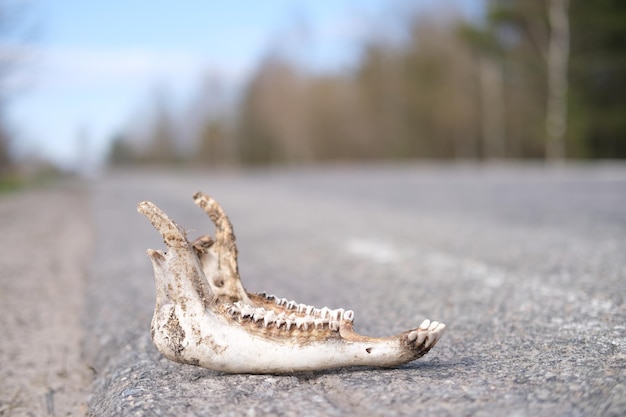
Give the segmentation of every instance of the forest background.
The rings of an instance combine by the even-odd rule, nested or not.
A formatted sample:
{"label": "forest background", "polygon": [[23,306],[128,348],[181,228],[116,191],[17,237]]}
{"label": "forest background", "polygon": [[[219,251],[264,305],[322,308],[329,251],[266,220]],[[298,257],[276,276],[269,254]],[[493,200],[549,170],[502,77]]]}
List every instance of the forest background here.
{"label": "forest background", "polygon": [[[360,57],[355,65],[333,72],[318,72],[304,66],[297,57],[307,51],[270,48],[236,98],[225,92],[221,79],[213,77],[203,82],[185,110],[171,108],[166,87],[156,87],[140,121],[133,121],[115,133],[106,163],[113,166],[168,164],[213,168],[271,164],[292,164],[363,160],[409,160],[420,159],[459,160],[522,159],[561,161],[567,159],[622,159],[626,157],[626,2],[615,0],[487,0],[480,21],[469,21],[452,8],[439,8],[428,13],[407,14],[392,25],[381,25],[362,41]],[[21,163],[11,153],[11,132],[2,125],[4,110],[11,102],[0,93],[0,176],[15,175]],[[3,70],[11,65],[6,59],[0,63]]]}

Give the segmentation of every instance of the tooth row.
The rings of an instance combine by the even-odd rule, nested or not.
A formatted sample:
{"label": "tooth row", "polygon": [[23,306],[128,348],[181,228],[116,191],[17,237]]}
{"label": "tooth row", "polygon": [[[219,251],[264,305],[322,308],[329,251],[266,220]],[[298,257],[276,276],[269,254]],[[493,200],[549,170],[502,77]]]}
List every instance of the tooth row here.
{"label": "tooth row", "polygon": [[[262,322],[265,328],[274,325],[278,328],[282,327],[289,331],[294,325],[296,329],[302,330],[323,329],[326,324],[331,331],[339,331],[339,320],[332,317],[315,317],[311,315],[297,316],[294,312],[289,315],[284,312],[277,314],[271,310],[267,310],[261,307],[256,308],[249,305],[236,302],[228,307],[227,311],[230,316],[237,317],[244,319],[248,319],[256,323]],[[351,311],[347,310],[342,316],[350,315]]]}
{"label": "tooth row", "polygon": [[270,301],[274,301],[277,306],[285,308],[289,310],[294,310],[300,314],[304,314],[307,316],[312,316],[315,318],[328,319],[335,321],[343,320],[352,322],[354,319],[354,312],[351,310],[338,309],[332,310],[327,307],[319,308],[301,303],[297,303],[294,301],[290,301],[284,298],[278,298],[273,295],[269,295],[265,293],[259,293],[259,295]]}

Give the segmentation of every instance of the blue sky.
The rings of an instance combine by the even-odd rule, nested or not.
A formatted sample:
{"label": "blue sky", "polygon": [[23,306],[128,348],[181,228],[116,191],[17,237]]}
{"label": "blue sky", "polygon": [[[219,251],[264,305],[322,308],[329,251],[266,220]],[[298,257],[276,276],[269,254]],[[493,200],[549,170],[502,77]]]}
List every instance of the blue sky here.
{"label": "blue sky", "polygon": [[[354,61],[359,44],[377,25],[388,24],[403,14],[401,2],[385,0],[315,0],[221,1],[183,0],[178,2],[158,0],[83,2],[64,0],[21,0],[26,3],[29,19],[37,23],[39,30],[34,42],[28,46],[27,90],[14,99],[10,109],[11,120],[18,134],[15,145],[19,154],[35,154],[68,167],[100,162],[113,136],[127,126],[159,85],[166,87],[173,101],[189,102],[195,90],[207,76],[214,75],[233,88],[243,83],[271,46],[292,47],[306,64],[319,69],[340,69]],[[480,0],[458,1],[469,13],[476,10]],[[420,7],[431,7],[437,0],[415,1]]]}

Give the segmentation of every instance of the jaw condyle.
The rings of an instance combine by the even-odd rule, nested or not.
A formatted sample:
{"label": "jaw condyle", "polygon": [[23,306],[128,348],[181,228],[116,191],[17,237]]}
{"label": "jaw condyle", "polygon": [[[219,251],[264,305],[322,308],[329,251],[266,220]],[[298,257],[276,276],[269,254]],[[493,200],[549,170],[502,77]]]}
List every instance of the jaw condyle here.
{"label": "jaw condyle", "polygon": [[411,361],[424,355],[436,344],[446,326],[436,321],[424,320],[420,326],[391,337],[377,338],[360,335],[353,330],[354,311],[341,309],[318,308],[262,293],[247,293],[239,277],[235,239],[231,223],[219,204],[212,198],[200,192],[194,195],[194,202],[205,211],[215,225],[215,239],[205,235],[192,242],[188,242],[185,230],[172,221],[164,212],[151,202],[143,202],[138,205],[138,211],[147,217],[164,239],[168,251],[148,250],[154,269],[156,285],[156,304],[151,326],[152,340],[159,351],[169,359],[218,371],[233,373],[285,373],[320,370],[352,366],[394,367]]}

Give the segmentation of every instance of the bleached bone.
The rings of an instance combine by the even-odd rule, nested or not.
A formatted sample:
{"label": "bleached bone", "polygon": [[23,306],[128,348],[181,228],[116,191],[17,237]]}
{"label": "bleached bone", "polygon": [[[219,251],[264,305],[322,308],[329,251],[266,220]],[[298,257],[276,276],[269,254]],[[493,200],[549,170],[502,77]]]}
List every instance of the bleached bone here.
{"label": "bleached bone", "polygon": [[164,212],[151,202],[143,202],[138,205],[138,211],[149,219],[152,224],[162,236],[167,247],[167,253],[160,250],[147,250],[154,269],[156,285],[156,304],[151,326],[152,340],[159,351],[170,360],[230,373],[287,373],[357,366],[394,367],[416,359],[427,353],[438,341],[445,327],[443,323],[426,320],[417,328],[386,338],[377,338],[360,335],[353,330],[354,311],[341,309],[318,308],[264,294],[247,293],[240,280],[237,261],[237,249],[231,223],[217,202],[205,194],[195,193],[194,200],[208,215],[215,225],[215,239],[205,235],[190,243],[187,239],[185,230],[172,221]]}

